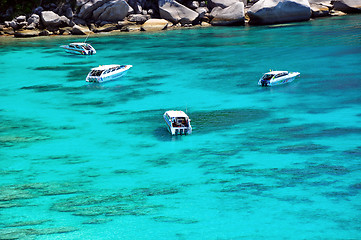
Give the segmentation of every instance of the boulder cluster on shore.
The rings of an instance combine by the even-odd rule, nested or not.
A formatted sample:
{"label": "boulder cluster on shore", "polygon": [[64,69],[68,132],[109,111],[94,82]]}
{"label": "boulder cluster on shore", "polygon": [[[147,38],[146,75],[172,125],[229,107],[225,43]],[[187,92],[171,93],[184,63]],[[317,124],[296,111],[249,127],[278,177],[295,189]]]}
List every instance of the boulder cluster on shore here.
{"label": "boulder cluster on shore", "polygon": [[313,18],[346,14],[351,13],[361,13],[361,0],[211,0],[205,1],[177,0],[54,0],[52,1],[40,1],[41,5],[34,8],[31,13],[14,16],[14,10],[12,6],[6,9],[0,9],[0,35],[13,35],[17,37],[29,37],[55,35],[85,35],[94,33],[120,31],[124,32],[143,31],[156,31],[181,27],[207,26],[261,25],[274,24],[303,21],[307,21]]}

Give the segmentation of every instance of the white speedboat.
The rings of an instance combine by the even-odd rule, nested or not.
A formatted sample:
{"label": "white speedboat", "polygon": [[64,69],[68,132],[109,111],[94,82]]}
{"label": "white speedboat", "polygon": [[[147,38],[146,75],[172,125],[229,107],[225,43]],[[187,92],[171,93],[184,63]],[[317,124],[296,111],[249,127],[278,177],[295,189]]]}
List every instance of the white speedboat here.
{"label": "white speedboat", "polygon": [[71,43],[67,45],[63,45],[59,47],[61,47],[64,49],[65,49],[66,52],[74,54],[87,55],[92,55],[96,54],[96,51],[90,44],[86,43]]}
{"label": "white speedboat", "polygon": [[132,66],[133,65],[118,65],[114,64],[112,65],[102,65],[98,67],[92,68],[90,72],[88,74],[86,80],[88,82],[92,82],[99,83],[116,79],[121,77],[125,75],[127,72]]}
{"label": "white speedboat", "polygon": [[164,113],[163,117],[167,125],[167,127],[169,131],[172,135],[185,134],[191,134],[192,132],[192,128],[190,123],[191,121],[188,116],[187,114],[182,111],[178,111],[170,110]]}
{"label": "white speedboat", "polygon": [[272,86],[279,85],[291,82],[297,77],[301,74],[298,72],[278,71],[271,71],[266,73],[262,76],[262,78],[258,81],[258,85],[263,86]]}

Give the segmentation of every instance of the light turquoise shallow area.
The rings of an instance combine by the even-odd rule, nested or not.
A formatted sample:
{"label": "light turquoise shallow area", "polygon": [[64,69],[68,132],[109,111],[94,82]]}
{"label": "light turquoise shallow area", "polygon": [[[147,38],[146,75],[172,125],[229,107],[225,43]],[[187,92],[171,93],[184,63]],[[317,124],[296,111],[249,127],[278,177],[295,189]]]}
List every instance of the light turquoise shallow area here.
{"label": "light turquoise shallow area", "polygon": [[[209,28],[153,33],[142,33],[95,37],[91,36],[88,40],[97,50],[96,56],[75,56],[64,53],[58,45],[83,40],[83,38],[49,38],[30,40],[15,39],[11,41],[0,39],[0,239],[318,239],[361,239],[361,26],[361,19],[358,15],[291,24],[257,27]],[[112,63],[133,65],[127,76],[119,80],[98,85],[85,83],[85,78],[91,67]],[[161,116],[170,109],[187,111],[192,120],[193,135],[171,137]],[[270,69],[301,72],[301,77],[290,84],[271,88],[257,87],[257,80]]]}

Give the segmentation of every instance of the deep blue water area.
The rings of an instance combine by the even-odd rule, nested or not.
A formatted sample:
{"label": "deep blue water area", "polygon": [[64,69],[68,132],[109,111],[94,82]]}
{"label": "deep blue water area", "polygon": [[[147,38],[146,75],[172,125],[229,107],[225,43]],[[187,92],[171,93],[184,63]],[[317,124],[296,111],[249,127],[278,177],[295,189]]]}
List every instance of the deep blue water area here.
{"label": "deep blue water area", "polygon": [[[0,239],[319,239],[361,239],[361,19],[359,14],[341,17],[325,18],[307,22],[255,27],[216,27],[149,33],[91,36],[87,40],[98,50],[95,56],[75,56],[66,53],[58,46],[72,42],[84,41],[83,37],[53,37],[30,39],[0,39]],[[103,64],[133,64],[126,77],[102,84],[87,84],[85,78],[90,69]],[[170,136],[161,115],[167,110],[185,110],[192,120],[193,134],[185,136]],[[271,69],[301,72],[301,76],[293,82],[282,86],[262,88],[257,85],[258,78]]]}

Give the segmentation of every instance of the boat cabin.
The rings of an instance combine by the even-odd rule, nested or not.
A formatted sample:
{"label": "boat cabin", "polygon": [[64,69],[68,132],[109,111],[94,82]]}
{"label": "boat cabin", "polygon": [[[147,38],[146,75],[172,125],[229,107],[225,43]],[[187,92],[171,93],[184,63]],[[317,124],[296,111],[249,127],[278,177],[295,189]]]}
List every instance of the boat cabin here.
{"label": "boat cabin", "polygon": [[126,67],[125,65],[103,65],[105,66],[101,66],[92,69],[89,75],[91,77],[98,77],[102,75],[106,75],[106,74],[114,72]]}
{"label": "boat cabin", "polygon": [[171,110],[164,112],[164,119],[168,127],[169,132],[173,135],[182,134],[190,134],[192,133],[192,129],[188,115],[182,111],[178,111]]}
{"label": "boat cabin", "polygon": [[81,50],[85,49],[86,50],[91,50],[93,49],[91,45],[86,43],[70,43],[69,46],[71,48],[73,48]]}
{"label": "boat cabin", "polygon": [[67,45],[63,45],[59,47],[62,47],[67,52],[69,53],[85,55],[92,55],[96,54],[96,51],[90,44],[86,43],[71,43]]}
{"label": "boat cabin", "polygon": [[165,115],[172,124],[172,127],[188,127],[189,125],[189,119],[187,115],[182,111],[167,111]]}
{"label": "boat cabin", "polygon": [[265,73],[258,82],[258,85],[263,86],[273,86],[287,83],[292,82],[295,78],[299,76],[301,74],[298,72],[278,71],[271,71],[266,73]]}
{"label": "boat cabin", "polygon": [[133,65],[121,65],[114,64],[110,65],[102,65],[98,67],[92,68],[91,70],[88,74],[86,80],[88,82],[102,82],[116,79],[121,77],[125,75],[127,72],[132,66]]}
{"label": "boat cabin", "polygon": [[269,72],[265,74],[264,75],[262,78],[262,80],[271,80],[273,77],[276,78],[282,77],[288,75],[288,72],[286,71],[272,71],[270,72]]}

